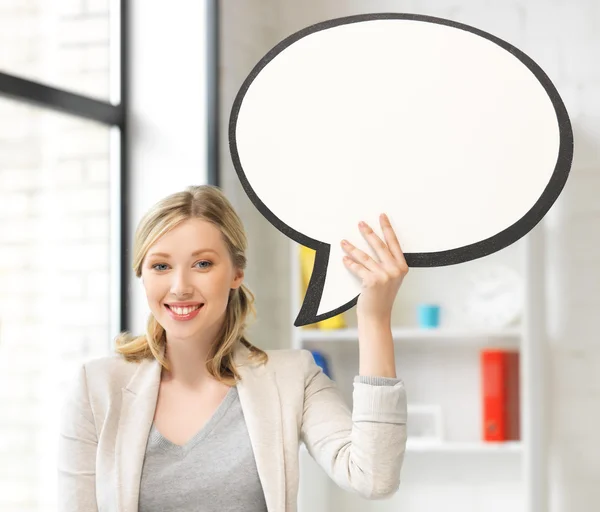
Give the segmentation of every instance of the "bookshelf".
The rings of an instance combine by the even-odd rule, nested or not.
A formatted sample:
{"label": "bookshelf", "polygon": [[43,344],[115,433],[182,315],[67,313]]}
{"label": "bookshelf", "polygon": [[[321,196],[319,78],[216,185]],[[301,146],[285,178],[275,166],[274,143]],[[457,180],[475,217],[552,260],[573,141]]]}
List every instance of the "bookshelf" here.
{"label": "bookshelf", "polygon": [[[453,266],[427,269],[411,268],[394,305],[393,326],[397,373],[406,384],[409,406],[433,405],[442,411],[442,438],[434,441],[409,437],[399,492],[387,501],[368,501],[338,488],[316,464],[304,447],[300,453],[301,475],[298,512],[313,512],[337,510],[370,512],[375,511],[410,510],[478,512],[510,509],[514,512],[541,512],[547,510],[546,431],[544,403],[546,361],[544,302],[544,243],[543,222],[517,243],[487,257]],[[520,351],[520,437],[519,441],[487,442],[482,440],[482,407],[480,365],[480,351],[485,348],[499,348]],[[477,325],[463,307],[472,285],[473,279],[491,265],[501,265],[519,273],[523,289],[523,306],[518,321],[505,325]],[[331,375],[348,404],[352,405],[352,381],[358,370],[358,335],[354,308],[344,314],[346,327],[333,330],[292,327],[292,347],[321,352],[327,360]],[[291,325],[296,317],[302,302],[302,287],[298,245],[291,241]],[[417,325],[416,307],[422,302],[433,302],[441,306],[441,322],[438,328],[422,328]]]}

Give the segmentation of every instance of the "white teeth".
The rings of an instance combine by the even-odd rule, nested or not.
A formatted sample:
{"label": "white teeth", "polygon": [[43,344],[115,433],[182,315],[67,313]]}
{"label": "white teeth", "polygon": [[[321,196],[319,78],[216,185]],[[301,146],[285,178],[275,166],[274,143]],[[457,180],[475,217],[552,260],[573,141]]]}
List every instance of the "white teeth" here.
{"label": "white teeth", "polygon": [[193,311],[199,308],[201,306],[187,307],[179,307],[171,306],[171,310],[177,314],[178,315],[183,315],[181,316],[187,315]]}

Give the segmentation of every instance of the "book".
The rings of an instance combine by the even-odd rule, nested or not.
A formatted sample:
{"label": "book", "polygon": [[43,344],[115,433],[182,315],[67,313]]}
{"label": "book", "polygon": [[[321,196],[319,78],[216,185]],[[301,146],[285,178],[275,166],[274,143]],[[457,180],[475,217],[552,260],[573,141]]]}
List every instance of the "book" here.
{"label": "book", "polygon": [[520,356],[519,351],[499,349],[483,349],[480,356],[481,366],[481,373],[483,429],[482,436],[484,441],[496,442],[520,440],[520,399],[519,368]]}
{"label": "book", "polygon": [[[304,299],[312,273],[315,261],[316,251],[308,247],[300,245],[300,258],[302,287],[302,299]],[[302,327],[305,329],[313,329],[332,330],[345,328],[347,325],[343,313],[341,313],[333,317]]]}

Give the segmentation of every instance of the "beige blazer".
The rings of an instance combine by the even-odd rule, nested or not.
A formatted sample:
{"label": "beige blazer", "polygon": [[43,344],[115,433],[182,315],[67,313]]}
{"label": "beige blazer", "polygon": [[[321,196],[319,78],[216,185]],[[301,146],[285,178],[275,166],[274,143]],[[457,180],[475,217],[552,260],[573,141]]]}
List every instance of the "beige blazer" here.
{"label": "beige blazer", "polygon": [[[349,410],[335,385],[315,363],[311,353],[305,350],[268,350],[269,362],[265,365],[248,362],[248,350],[241,345],[234,355],[242,379],[237,387],[269,512],[296,512],[299,477],[299,442],[303,441],[311,455],[335,482],[343,488],[371,499],[389,497],[398,489],[406,442],[406,396],[402,382],[393,386],[373,386],[354,382],[353,411]],[[147,439],[153,420],[158,395],[161,367],[154,359],[138,363],[130,363],[116,355],[90,361],[82,365],[69,397],[64,401],[59,440],[58,495],[60,512],[137,512],[141,474]]]}

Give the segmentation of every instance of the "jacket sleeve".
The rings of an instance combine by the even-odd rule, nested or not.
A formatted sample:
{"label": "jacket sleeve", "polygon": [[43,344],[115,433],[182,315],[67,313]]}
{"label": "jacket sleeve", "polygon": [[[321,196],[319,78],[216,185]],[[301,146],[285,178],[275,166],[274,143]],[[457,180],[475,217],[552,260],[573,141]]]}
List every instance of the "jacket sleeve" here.
{"label": "jacket sleeve", "polygon": [[97,506],[95,488],[95,474],[97,442],[97,436],[93,414],[90,403],[88,394],[85,365],[82,365],[62,407],[60,426],[58,452],[58,509],[62,512],[97,512]]}
{"label": "jacket sleeve", "polygon": [[392,385],[374,385],[365,383],[360,379],[355,379],[353,393],[353,410],[349,409],[334,382],[328,378],[314,361],[312,354],[306,350],[301,350],[305,377],[305,391],[301,433],[301,438],[310,454],[335,482],[345,490],[355,492],[368,499],[388,498],[398,490],[406,445],[407,398],[403,383],[400,379]]}

